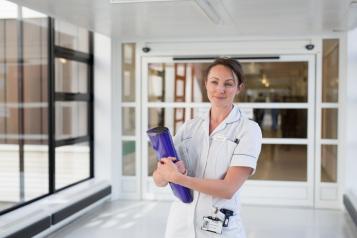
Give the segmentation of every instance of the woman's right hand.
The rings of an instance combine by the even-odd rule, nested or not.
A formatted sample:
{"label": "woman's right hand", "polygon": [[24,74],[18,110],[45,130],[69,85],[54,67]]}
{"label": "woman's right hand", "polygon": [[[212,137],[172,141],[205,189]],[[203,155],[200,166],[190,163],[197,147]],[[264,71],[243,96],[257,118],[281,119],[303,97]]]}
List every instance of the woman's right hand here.
{"label": "woman's right hand", "polygon": [[[153,173],[153,179],[155,183],[158,187],[165,187],[168,183],[169,182],[165,180],[158,171],[158,168],[156,168]],[[160,162],[158,162],[157,166],[159,166]]]}
{"label": "woman's right hand", "polygon": [[[153,174],[153,178],[156,185],[160,187],[163,187],[167,185],[169,183],[160,175],[161,174],[157,172],[157,168],[158,168],[161,162],[160,161],[157,163],[157,167]],[[182,174],[187,174],[187,170],[183,161],[181,160],[180,160],[175,163],[174,163],[178,171]]]}

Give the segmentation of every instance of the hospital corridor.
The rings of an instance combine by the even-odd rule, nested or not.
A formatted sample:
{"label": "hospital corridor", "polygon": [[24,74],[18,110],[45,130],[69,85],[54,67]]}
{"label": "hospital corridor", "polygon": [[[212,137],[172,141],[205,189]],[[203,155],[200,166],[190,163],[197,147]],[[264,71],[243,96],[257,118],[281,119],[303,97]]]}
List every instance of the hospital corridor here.
{"label": "hospital corridor", "polygon": [[[298,237],[336,237],[334,238],[345,237],[352,238],[356,237],[356,229],[351,220],[347,215],[340,211],[332,210],[316,210],[303,208],[260,206],[247,205],[242,207],[243,219],[246,231],[248,237],[264,237],[268,238],[279,237],[285,237],[289,238]],[[135,238],[144,237],[164,237],[166,221],[170,204],[169,202],[114,202],[106,204],[99,208],[91,212],[49,236],[50,238],[95,237],[131,237]]]}
{"label": "hospital corridor", "polygon": [[201,238],[205,237],[240,238],[357,238],[357,68],[357,2],[352,0],[248,0],[0,0],[0,238],[55,238],[110,237]]}

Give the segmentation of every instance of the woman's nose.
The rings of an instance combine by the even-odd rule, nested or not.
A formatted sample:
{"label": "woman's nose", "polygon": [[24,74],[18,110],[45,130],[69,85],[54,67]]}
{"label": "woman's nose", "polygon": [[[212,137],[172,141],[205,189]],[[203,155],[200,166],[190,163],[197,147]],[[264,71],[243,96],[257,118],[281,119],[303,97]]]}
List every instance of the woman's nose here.
{"label": "woman's nose", "polygon": [[217,86],[216,90],[220,93],[224,93],[225,89],[224,85],[217,85]]}

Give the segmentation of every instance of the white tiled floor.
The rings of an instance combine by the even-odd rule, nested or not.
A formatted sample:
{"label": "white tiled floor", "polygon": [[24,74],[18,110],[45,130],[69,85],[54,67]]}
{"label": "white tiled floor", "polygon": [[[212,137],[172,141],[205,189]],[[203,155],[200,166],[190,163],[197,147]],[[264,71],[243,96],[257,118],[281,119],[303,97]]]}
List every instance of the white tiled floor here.
{"label": "white tiled floor", "polygon": [[[300,208],[274,207],[262,206],[242,206],[242,214],[248,238],[320,238],[357,238],[357,229],[348,215],[343,211]],[[93,211],[83,216],[50,236],[50,238],[78,238],[82,237],[101,238],[118,238],[123,237],[138,238],[149,237],[159,238],[163,237],[168,211],[170,206],[170,202],[128,201],[118,201],[114,202],[109,202],[97,208]]]}

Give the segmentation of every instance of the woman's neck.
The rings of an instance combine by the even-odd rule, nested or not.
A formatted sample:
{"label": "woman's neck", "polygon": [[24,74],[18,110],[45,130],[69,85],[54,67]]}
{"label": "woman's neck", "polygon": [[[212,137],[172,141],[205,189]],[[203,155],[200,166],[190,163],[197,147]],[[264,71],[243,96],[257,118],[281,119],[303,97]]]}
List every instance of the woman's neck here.
{"label": "woman's neck", "polygon": [[223,107],[211,107],[210,114],[210,127],[209,129],[210,135],[218,125],[228,116],[231,111],[233,107],[233,105],[229,105],[231,106]]}

